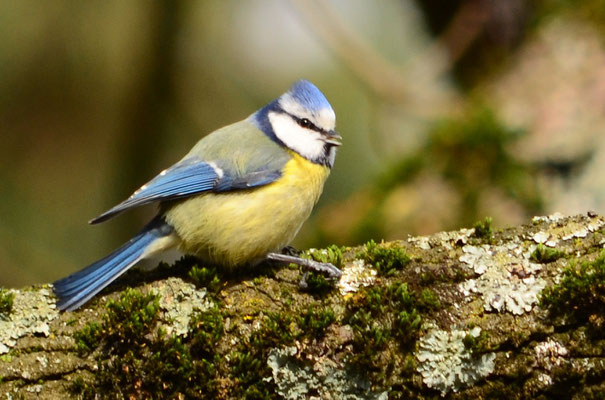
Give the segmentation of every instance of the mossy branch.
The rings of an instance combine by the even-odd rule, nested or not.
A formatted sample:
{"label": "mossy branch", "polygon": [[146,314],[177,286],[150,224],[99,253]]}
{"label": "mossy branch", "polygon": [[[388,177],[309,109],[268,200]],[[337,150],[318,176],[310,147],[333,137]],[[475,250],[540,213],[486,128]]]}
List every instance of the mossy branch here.
{"label": "mossy branch", "polygon": [[605,392],[604,300],[605,254],[603,250],[605,219],[595,215],[568,217],[556,216],[535,218],[527,225],[497,231],[488,218],[471,228],[386,243],[372,241],[355,248],[330,247],[306,252],[304,256],[340,266],[344,277],[337,284],[317,275],[307,276],[307,289],[299,289],[300,272],[297,267],[268,265],[228,274],[188,257],[171,266],[163,265],[151,272],[132,271],[77,312],[58,313],[50,286],[0,290],[0,397],[85,398],[191,398],[210,399],[331,397],[356,399],[461,398],[584,398]]}

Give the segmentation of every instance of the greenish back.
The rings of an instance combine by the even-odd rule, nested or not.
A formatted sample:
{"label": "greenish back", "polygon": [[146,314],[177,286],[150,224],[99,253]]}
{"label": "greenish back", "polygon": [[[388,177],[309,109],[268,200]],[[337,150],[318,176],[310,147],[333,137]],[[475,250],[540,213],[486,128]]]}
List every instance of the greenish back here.
{"label": "greenish back", "polygon": [[257,171],[281,171],[286,163],[291,159],[291,155],[281,146],[273,141],[253,124],[246,119],[215,131],[200,140],[185,157],[196,156],[207,162],[213,162],[228,174],[238,177]]}

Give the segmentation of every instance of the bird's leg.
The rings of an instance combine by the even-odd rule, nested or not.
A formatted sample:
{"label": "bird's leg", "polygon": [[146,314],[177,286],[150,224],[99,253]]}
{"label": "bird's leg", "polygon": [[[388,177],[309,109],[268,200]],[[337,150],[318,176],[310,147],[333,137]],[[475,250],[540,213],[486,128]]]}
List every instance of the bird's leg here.
{"label": "bird's leg", "polygon": [[342,272],[336,267],[330,263],[323,263],[290,255],[275,253],[267,253],[267,259],[280,262],[297,264],[307,270],[303,276],[300,285],[302,288],[306,288],[306,278],[308,271],[312,271],[324,274],[330,279],[339,280],[342,274]]}
{"label": "bird's leg", "polygon": [[301,253],[301,251],[292,246],[287,245],[289,246],[284,247],[279,254],[283,254],[298,257]]}

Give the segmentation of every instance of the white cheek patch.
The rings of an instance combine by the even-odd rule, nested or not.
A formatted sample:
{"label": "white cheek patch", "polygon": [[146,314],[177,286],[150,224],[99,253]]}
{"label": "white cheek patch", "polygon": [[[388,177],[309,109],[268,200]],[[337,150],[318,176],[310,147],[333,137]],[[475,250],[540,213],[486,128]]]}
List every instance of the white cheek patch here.
{"label": "white cheek patch", "polygon": [[269,112],[268,117],[275,134],[286,146],[308,159],[313,160],[320,158],[324,155],[324,142],[319,133],[313,130],[300,127],[289,115],[281,113]]}

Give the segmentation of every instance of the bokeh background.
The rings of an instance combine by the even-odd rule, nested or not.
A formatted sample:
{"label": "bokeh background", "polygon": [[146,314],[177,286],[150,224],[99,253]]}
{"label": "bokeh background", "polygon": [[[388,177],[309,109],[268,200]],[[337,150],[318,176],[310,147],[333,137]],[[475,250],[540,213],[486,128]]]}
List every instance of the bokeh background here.
{"label": "bokeh background", "polygon": [[16,286],[51,281],[87,265],[127,240],[154,213],[153,206],[132,212],[93,228],[85,222],[120,201],[166,166],[178,160],[199,138],[218,127],[242,119],[287,89],[293,81],[303,77],[315,83],[333,104],[344,143],[318,208],[297,239],[295,246],[356,245],[368,239],[393,239],[463,227],[489,215],[499,227],[527,221],[532,215],[557,211],[568,213],[605,210],[605,3],[601,0],[505,0],[300,0],[284,1],[262,0],[148,1],[92,0],[17,1],[0,0],[0,286]]}

